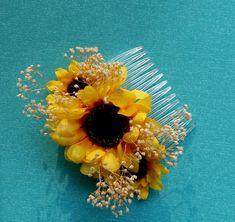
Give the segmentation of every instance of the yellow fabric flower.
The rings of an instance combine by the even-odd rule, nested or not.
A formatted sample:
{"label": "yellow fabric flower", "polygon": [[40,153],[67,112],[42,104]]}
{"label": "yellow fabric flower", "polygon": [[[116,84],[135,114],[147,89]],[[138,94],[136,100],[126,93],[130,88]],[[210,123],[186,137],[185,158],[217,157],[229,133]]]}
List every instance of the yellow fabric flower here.
{"label": "yellow fabric flower", "polygon": [[55,73],[57,78],[57,80],[52,80],[47,83],[47,88],[51,91],[57,91],[65,93],[68,86],[77,76],[78,78],[79,64],[77,61],[73,60],[72,59],[70,66],[69,64],[68,70],[60,68],[56,69]]}
{"label": "yellow fabric flower", "polygon": [[[88,61],[81,63],[75,60],[71,60],[71,62],[67,70],[62,68],[58,68],[55,72],[57,80],[52,80],[47,83],[47,87],[50,91],[58,93],[64,95],[64,94],[75,95],[79,89],[84,89],[87,85],[91,85],[95,87],[100,88],[100,93],[103,95],[107,94],[108,92],[111,93],[115,91],[122,85],[126,78],[127,72],[126,67],[119,65],[113,65],[102,63],[98,65],[92,64]],[[109,74],[108,76],[106,75],[107,71]],[[103,81],[105,77],[105,82]]]}
{"label": "yellow fabric flower", "polygon": [[[88,163],[95,162],[99,161],[104,169],[114,172],[120,168],[121,160],[120,156],[117,155],[117,149],[118,143],[107,148],[99,144],[94,145],[94,139],[89,137],[87,134],[88,139],[86,142],[82,142],[77,148],[82,146],[81,152],[84,153],[84,149],[86,150],[86,154],[83,159],[78,162],[84,162]],[[100,92],[92,86],[87,86],[82,90],[78,91],[77,98],[81,101],[83,105],[82,107],[86,107],[86,115],[82,121],[85,122],[89,119],[88,115],[93,115],[94,109],[105,107],[110,108],[114,107],[118,109],[119,104],[115,104],[109,102],[109,97],[107,96],[109,103],[104,105]],[[139,129],[136,127],[130,127],[123,135],[119,142],[123,142],[127,144],[133,144],[138,139],[139,135]],[[65,154],[67,159],[69,159],[74,162],[78,163],[76,155],[79,151],[78,149],[75,156],[75,153],[73,157],[73,152],[67,151]],[[136,109],[135,113],[139,112],[138,111],[138,103],[136,107],[135,101],[131,101],[131,105]],[[126,115],[120,114],[121,107],[116,114],[122,118]],[[126,118],[128,125],[129,123],[129,114]],[[71,149],[74,150],[74,146],[66,148],[69,150]],[[103,127],[101,123],[100,128],[101,132]],[[97,146],[94,150],[91,146]],[[74,131],[75,135],[78,131]],[[85,127],[88,124],[84,123]],[[143,111],[141,108],[141,114]],[[59,142],[58,139],[55,141]],[[65,145],[64,141],[62,144]],[[70,143],[66,145],[71,145]],[[140,102],[140,100],[137,101]],[[112,119],[109,120],[112,121]]]}
{"label": "yellow fabric flower", "polygon": [[140,198],[144,200],[148,199],[149,189],[150,188],[161,191],[163,187],[161,179],[161,176],[168,173],[168,169],[165,166],[158,163],[154,161],[147,161],[146,164],[147,164],[146,169],[145,175],[142,175],[142,176],[139,180],[137,175],[137,180],[134,185],[136,188],[136,189],[140,190]]}
{"label": "yellow fabric flower", "polygon": [[[123,83],[126,79],[127,73],[126,67],[119,65],[111,65],[104,63],[99,64],[101,65],[94,65],[87,61],[87,62],[80,63],[75,60],[71,60],[71,62],[67,69],[58,68],[55,72],[57,80],[52,80],[47,83],[47,88],[55,94],[49,94],[46,99],[48,103],[47,111],[49,116],[54,116],[58,119],[62,119],[66,118],[71,119],[79,119],[86,114],[86,109],[87,105],[92,107],[92,102],[98,101],[104,99],[110,94],[117,90]],[[106,75],[107,72],[110,75]],[[83,88],[85,90],[82,92]]]}

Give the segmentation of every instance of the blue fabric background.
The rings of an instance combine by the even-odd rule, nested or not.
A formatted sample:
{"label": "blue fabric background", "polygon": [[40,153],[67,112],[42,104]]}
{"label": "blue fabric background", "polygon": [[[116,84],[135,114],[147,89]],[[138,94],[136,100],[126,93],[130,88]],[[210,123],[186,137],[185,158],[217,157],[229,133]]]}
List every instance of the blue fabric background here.
{"label": "blue fabric background", "polygon": [[[1,157],[0,222],[39,222],[55,221],[60,222],[75,221],[103,221],[162,221],[166,222],[205,221],[235,221],[234,145],[235,141],[235,70],[235,1],[213,0],[182,0],[116,1],[44,0],[31,1],[21,0],[0,0],[0,33],[1,51],[0,55],[1,97],[0,103],[1,111]],[[38,132],[39,124],[28,120],[21,115],[22,104],[15,96],[16,92],[15,81],[20,70],[32,63],[40,63],[48,79],[54,78],[54,68],[67,65],[62,56],[64,51],[76,45],[89,46],[98,46],[107,59],[111,58],[121,52],[140,45],[144,46],[152,59],[165,75],[181,100],[190,105],[197,128],[187,139],[185,144],[186,150],[177,167],[164,178],[165,189],[160,194],[152,192],[148,201],[136,201],[132,204],[130,213],[116,220],[108,211],[96,209],[86,204],[86,197],[95,187],[88,177],[80,175],[78,167],[64,160],[62,149],[57,147],[50,139],[41,137]]]}

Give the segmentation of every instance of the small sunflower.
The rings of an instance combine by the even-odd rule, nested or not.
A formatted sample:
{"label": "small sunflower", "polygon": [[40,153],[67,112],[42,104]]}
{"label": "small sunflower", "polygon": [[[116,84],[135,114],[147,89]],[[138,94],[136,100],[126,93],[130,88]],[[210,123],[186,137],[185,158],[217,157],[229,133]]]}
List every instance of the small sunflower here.
{"label": "small sunflower", "polygon": [[143,158],[139,161],[139,167],[137,172],[135,173],[130,171],[128,172],[132,175],[136,175],[137,179],[136,177],[134,187],[141,192],[139,194],[141,199],[148,199],[149,189],[150,188],[161,191],[163,187],[161,179],[161,176],[168,173],[168,169],[163,165],[157,162],[152,160],[148,161],[145,157],[141,157]]}
{"label": "small sunflower", "polygon": [[[84,89],[87,85],[93,86],[96,88],[100,88],[101,84],[103,87],[103,89],[99,89],[99,92],[105,94],[109,92],[116,91],[118,87],[120,87],[126,79],[127,72],[126,67],[121,65],[117,63],[108,64],[100,61],[99,62],[95,62],[89,59],[84,62],[79,63],[77,60],[72,59],[67,69],[60,68],[56,69],[55,73],[58,80],[52,80],[47,83],[47,88],[51,91],[56,92],[56,94],[64,95],[68,95],[76,97],[78,91]],[[96,61],[100,58],[98,57],[95,61]]]}
{"label": "small sunflower", "polygon": [[134,185],[135,190],[139,192],[139,198],[144,200],[148,198],[149,188],[151,188],[157,190],[162,190],[163,184],[162,186],[161,176],[168,173],[168,169],[163,165],[159,163],[160,159],[156,160],[156,156],[154,159],[153,157],[149,158],[147,155],[143,156],[142,155],[138,156],[134,155],[133,154],[131,149],[127,149],[123,150],[120,145],[118,148],[119,155],[122,157],[122,165],[118,173],[123,176],[129,178],[133,177],[134,178],[133,183],[134,181],[133,187]]}
{"label": "small sunflower", "polygon": [[[114,64],[110,65],[105,63],[101,63],[97,64],[89,59],[87,61],[80,63],[73,59],[67,69],[60,68],[56,69],[55,73],[58,80],[52,80],[47,83],[47,88],[54,94],[50,94],[46,97],[48,104],[48,113],[51,117],[56,116],[57,119],[61,119],[65,118],[72,119],[78,119],[85,114],[83,105],[81,100],[77,98],[78,94],[78,91],[83,90],[87,86],[92,86],[92,89],[87,93],[91,93],[91,97],[93,96],[94,90],[92,91],[93,88],[97,89],[101,97],[114,91],[125,81],[126,77],[127,71],[125,67],[118,64]],[[97,98],[93,98],[94,101]]]}

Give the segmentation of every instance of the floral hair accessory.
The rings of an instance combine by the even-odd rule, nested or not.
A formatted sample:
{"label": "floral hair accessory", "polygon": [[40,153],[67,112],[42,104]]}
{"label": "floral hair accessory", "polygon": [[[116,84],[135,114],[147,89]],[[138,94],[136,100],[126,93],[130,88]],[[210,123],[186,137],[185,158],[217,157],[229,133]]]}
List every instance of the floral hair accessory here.
{"label": "floral hair accessory", "polygon": [[[45,86],[39,86],[40,78],[44,76],[40,71],[40,65],[31,65],[21,72],[22,77],[18,78],[17,85],[19,89],[18,97],[29,102],[25,106],[24,114],[44,122],[44,126],[41,130],[42,135],[48,135],[58,144],[64,147],[65,158],[75,164],[79,164],[81,173],[91,177],[97,178],[96,190],[88,197],[87,202],[99,208],[109,208],[115,216],[122,215],[124,211],[129,212],[128,206],[136,195],[138,199],[148,199],[149,189],[162,190],[161,176],[167,174],[169,166],[175,166],[179,155],[183,154],[183,147],[178,145],[193,128],[191,115],[187,110],[187,105],[181,105],[175,94],[171,92],[171,87],[167,85],[167,81],[160,81],[163,75],[157,72],[141,47],[132,49],[116,57],[109,62],[105,62],[97,48],[85,48],[77,47],[69,50],[64,56],[69,62],[68,69],[58,68],[55,72],[56,78],[47,82]],[[42,91],[47,92],[47,96],[44,97]]]}

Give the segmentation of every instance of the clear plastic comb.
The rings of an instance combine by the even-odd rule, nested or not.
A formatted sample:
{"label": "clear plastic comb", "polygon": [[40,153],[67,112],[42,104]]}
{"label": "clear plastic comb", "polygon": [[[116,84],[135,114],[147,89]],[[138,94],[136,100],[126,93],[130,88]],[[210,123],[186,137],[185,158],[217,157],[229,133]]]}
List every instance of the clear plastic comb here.
{"label": "clear plastic comb", "polygon": [[188,134],[192,131],[195,126],[192,122],[191,115],[187,110],[187,105],[182,104],[178,98],[177,98],[176,94],[172,92],[172,87],[168,85],[168,81],[163,79],[164,75],[157,69],[152,61],[147,57],[147,53],[144,51],[143,47],[136,47],[121,54],[113,58],[110,62],[118,62],[122,63],[127,67],[128,71],[128,75],[127,80],[122,87],[132,90],[137,89],[142,90],[148,93],[152,96],[152,110],[149,116],[154,119],[158,121],[162,126],[168,126],[175,130],[185,129],[185,136],[182,136],[180,135],[179,141],[174,144],[174,142],[165,137],[159,138],[159,141],[164,144],[169,152],[169,156],[173,152],[175,152],[175,148],[179,147],[178,142],[185,139],[186,134]]}

